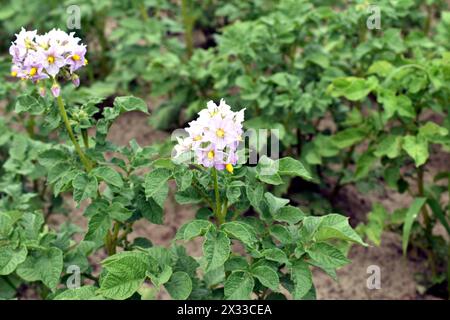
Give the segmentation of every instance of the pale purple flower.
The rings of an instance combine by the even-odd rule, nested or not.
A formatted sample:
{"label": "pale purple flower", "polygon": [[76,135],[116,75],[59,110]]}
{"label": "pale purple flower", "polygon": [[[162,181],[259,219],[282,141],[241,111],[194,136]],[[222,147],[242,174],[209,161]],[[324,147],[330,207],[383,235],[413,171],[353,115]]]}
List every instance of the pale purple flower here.
{"label": "pale purple flower", "polygon": [[227,170],[233,173],[233,167],[237,162],[237,148],[242,139],[242,123],[244,120],[244,109],[238,112],[233,112],[230,106],[222,99],[218,106],[212,101],[208,102],[207,107],[199,112],[199,117],[195,120],[190,122],[186,130],[190,137],[178,140],[178,144],[175,147],[175,158],[184,152],[190,151],[194,152],[197,163],[207,168],[214,167],[219,170]]}
{"label": "pale purple flower", "polygon": [[46,71],[50,76],[55,77],[59,72],[62,67],[66,64],[64,56],[61,54],[63,53],[61,49],[55,46],[51,46],[49,49],[43,52],[43,59],[42,64]]}
{"label": "pale purple flower", "polygon": [[85,56],[86,52],[86,48],[83,46],[78,46],[72,51],[71,55],[68,56],[66,62],[69,66],[70,72],[72,73],[80,68],[86,64]]}
{"label": "pale purple flower", "polygon": [[[9,48],[9,52],[12,57],[13,66],[10,75],[24,79],[30,79],[35,82],[42,79],[51,78],[56,79],[58,75],[64,75],[71,74],[70,78],[76,87],[79,85],[79,77],[73,73],[83,66],[87,64],[86,56],[86,46],[80,43],[80,38],[75,37],[73,32],[69,34],[59,29],[53,29],[43,35],[38,35],[36,30],[32,31],[26,31],[23,27]],[[52,92],[55,96],[59,95],[59,88],[52,88]]]}
{"label": "pale purple flower", "polygon": [[228,145],[230,145],[237,141],[240,134],[237,129],[235,123],[229,118],[222,118],[219,114],[211,118],[209,128],[205,133],[205,140],[215,145],[219,149],[224,149]]}

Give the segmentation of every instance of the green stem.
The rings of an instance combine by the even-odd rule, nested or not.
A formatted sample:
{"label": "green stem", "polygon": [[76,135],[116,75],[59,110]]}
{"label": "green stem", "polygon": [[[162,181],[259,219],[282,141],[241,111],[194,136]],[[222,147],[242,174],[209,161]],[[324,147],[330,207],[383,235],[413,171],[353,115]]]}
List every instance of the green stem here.
{"label": "green stem", "polygon": [[223,208],[222,215],[224,221],[227,215],[228,209],[228,199],[225,199],[225,200],[223,204]]}
{"label": "green stem", "polygon": [[[432,250],[428,248],[433,247],[431,219],[425,204],[422,208],[422,214],[425,226],[425,236],[428,243],[427,253],[431,269],[432,274],[433,278],[436,274],[436,261],[435,256]],[[424,167],[423,165],[417,168],[418,182],[418,197],[425,197],[424,188]]]}
{"label": "green stem", "polygon": [[424,27],[424,34],[427,36],[429,34],[431,26],[431,24],[433,16],[433,8],[431,5],[427,5],[426,7],[427,15]]}
{"label": "green stem", "polygon": [[181,7],[182,18],[184,29],[184,33],[186,49],[186,54],[188,59],[192,56],[193,48],[193,20],[191,16],[189,14],[189,0],[182,0]]}
{"label": "green stem", "polygon": [[82,150],[76,138],[75,137],[70,124],[64,104],[63,100],[62,100],[61,96],[58,96],[57,101],[58,106],[59,108],[59,112],[62,118],[69,136],[75,148],[75,149],[79,156],[81,161],[83,164],[85,168],[88,173],[92,170],[92,165],[90,161],[86,156]]}
{"label": "green stem", "polygon": [[81,129],[82,136],[84,145],[88,150],[89,147],[89,138],[88,134],[87,129]]}
{"label": "green stem", "polygon": [[116,252],[117,243],[119,231],[120,231],[120,225],[118,222],[114,222],[112,237],[111,241],[110,254],[111,255],[115,254]]}
{"label": "green stem", "polygon": [[31,114],[27,122],[26,128],[27,134],[28,132],[29,137],[33,139],[35,134],[34,135],[35,121],[35,117],[32,115]]}
{"label": "green stem", "polygon": [[214,185],[215,196],[216,206],[214,211],[216,219],[219,226],[223,223],[224,223],[224,218],[221,212],[221,204],[219,191],[218,184],[218,179],[217,172],[216,168],[213,167],[212,169],[212,173]]}
{"label": "green stem", "polygon": [[149,18],[146,7],[144,3],[141,3],[139,7],[140,12],[141,16],[142,17],[144,21],[148,21]]}

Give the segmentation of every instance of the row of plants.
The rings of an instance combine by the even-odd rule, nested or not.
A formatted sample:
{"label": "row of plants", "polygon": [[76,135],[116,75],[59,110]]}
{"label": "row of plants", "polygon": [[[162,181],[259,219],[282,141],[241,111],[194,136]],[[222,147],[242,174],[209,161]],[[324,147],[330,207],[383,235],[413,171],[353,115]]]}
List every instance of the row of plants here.
{"label": "row of plants", "polygon": [[[97,100],[90,99],[83,104],[67,106],[60,89],[65,78],[73,80],[76,70],[83,67],[82,44],[71,35],[55,30],[41,36],[35,32],[22,29],[11,46],[15,76],[34,84],[19,96],[14,107],[14,113],[29,125],[28,135],[16,132],[3,125],[2,142],[5,161],[3,165],[6,192],[2,192],[0,269],[4,290],[1,295],[5,298],[15,297],[22,283],[34,284],[42,297],[48,299],[102,299],[153,298],[163,286],[174,299],[271,299],[276,297],[311,298],[315,296],[310,267],[319,267],[335,278],[335,270],[349,262],[339,246],[351,242],[366,245],[348,223],[348,219],[340,215],[308,216],[296,207],[288,205],[289,201],[265,190],[263,182],[278,184],[282,176],[312,178],[301,162],[288,156],[275,161],[266,157],[253,167],[238,164],[235,160],[227,160],[226,167],[216,155],[236,147],[242,133],[243,111],[235,114],[223,100],[218,107],[211,101],[203,113],[212,116],[202,120],[203,144],[207,144],[209,149],[192,150],[204,153],[212,163],[197,161],[188,164],[164,157],[164,148],[160,146],[140,147],[135,140],[123,148],[114,145],[106,139],[110,126],[122,113],[132,111],[149,112],[144,100],[132,96],[116,97],[113,105],[100,111],[96,106]],[[179,228],[171,248],[155,246],[146,238],[137,238],[131,243],[128,238],[136,220],[147,219],[150,223],[163,224],[164,207],[171,179],[176,182],[175,200],[181,204],[196,204],[199,208],[196,218]],[[63,195],[68,193],[77,204],[89,203],[82,214],[89,220],[87,232],[69,223],[54,229],[44,222],[55,210],[59,211]],[[203,256],[197,257],[189,256],[181,243],[203,237]],[[68,289],[65,282],[72,276],[69,268],[77,266],[83,281],[87,279],[93,284]],[[96,276],[88,257],[104,250],[109,256],[103,260],[101,274]],[[230,131],[218,129],[226,117]],[[214,129],[214,141],[206,134]],[[218,147],[222,140],[227,142],[224,147]],[[74,240],[77,233],[83,240]]]}

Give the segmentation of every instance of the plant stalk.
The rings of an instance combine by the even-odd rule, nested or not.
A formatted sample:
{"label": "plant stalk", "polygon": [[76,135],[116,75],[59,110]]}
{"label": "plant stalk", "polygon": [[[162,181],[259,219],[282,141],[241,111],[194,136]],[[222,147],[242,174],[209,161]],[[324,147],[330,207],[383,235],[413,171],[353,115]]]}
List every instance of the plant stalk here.
{"label": "plant stalk", "polygon": [[184,34],[186,49],[186,53],[188,60],[192,56],[193,50],[193,20],[191,16],[189,14],[189,0],[182,0],[181,5],[181,11],[184,30]]}
{"label": "plant stalk", "polygon": [[83,164],[85,168],[88,173],[92,170],[92,165],[90,161],[86,156],[82,150],[74,134],[70,124],[64,104],[63,100],[62,100],[61,96],[57,96],[57,103],[59,108],[59,112],[62,118],[69,136],[75,148],[75,149],[79,156],[81,161]]}
{"label": "plant stalk", "polygon": [[213,167],[212,170],[212,174],[213,178],[215,195],[216,207],[214,211],[217,222],[219,226],[223,223],[224,223],[224,217],[221,212],[221,204],[219,191],[218,184],[218,179],[217,172],[216,168]]}
{"label": "plant stalk", "polygon": [[[425,204],[422,208],[422,214],[425,226],[425,236],[427,240],[428,245],[431,249],[427,250],[427,253],[433,277],[436,275],[436,261],[435,256],[432,250],[432,228],[431,219]],[[418,197],[425,197],[424,188],[424,167],[423,165],[417,168],[418,182]]]}

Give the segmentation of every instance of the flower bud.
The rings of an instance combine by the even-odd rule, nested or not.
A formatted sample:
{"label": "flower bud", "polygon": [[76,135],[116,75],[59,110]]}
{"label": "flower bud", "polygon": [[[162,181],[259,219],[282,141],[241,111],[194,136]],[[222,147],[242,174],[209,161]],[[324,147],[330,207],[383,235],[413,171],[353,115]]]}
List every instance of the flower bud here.
{"label": "flower bud", "polygon": [[56,83],[54,83],[51,88],[51,91],[54,97],[58,97],[60,94],[60,86]]}
{"label": "flower bud", "polygon": [[78,75],[74,74],[72,74],[71,78],[72,82],[76,88],[77,87],[80,85],[80,80]]}

